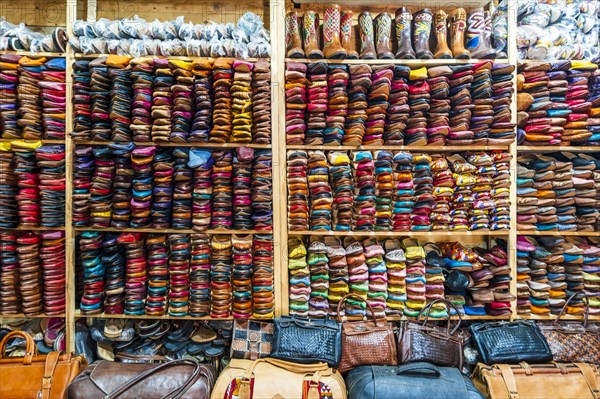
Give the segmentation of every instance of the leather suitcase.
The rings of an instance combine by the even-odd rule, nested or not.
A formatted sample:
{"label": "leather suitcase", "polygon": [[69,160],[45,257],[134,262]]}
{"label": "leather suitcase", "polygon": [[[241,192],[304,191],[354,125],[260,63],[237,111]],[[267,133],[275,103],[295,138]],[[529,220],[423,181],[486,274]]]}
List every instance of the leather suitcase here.
{"label": "leather suitcase", "polygon": [[420,362],[414,362],[397,367],[391,366],[364,366],[351,370],[346,376],[346,382],[349,392],[348,399],[395,399],[399,398],[408,399],[421,399],[425,398],[446,399],[484,399],[473,385],[470,379],[455,368],[445,367],[438,367],[430,363]]}
{"label": "leather suitcase", "polygon": [[526,363],[521,363],[517,365],[497,364],[489,366],[479,362],[473,374],[473,381],[476,387],[489,398],[494,399],[596,399],[600,398],[600,375],[597,366],[585,363],[554,363],[530,365]]}

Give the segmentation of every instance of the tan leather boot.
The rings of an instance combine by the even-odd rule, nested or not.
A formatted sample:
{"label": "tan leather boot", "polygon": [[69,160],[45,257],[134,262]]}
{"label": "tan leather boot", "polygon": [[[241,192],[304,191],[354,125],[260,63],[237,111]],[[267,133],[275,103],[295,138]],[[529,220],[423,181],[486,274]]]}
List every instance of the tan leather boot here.
{"label": "tan leather boot", "polygon": [[347,51],[341,46],[340,35],[341,30],[340,23],[340,19],[341,15],[340,6],[336,4],[329,5],[324,13],[323,30],[323,34],[324,44],[323,51],[325,58],[332,59],[345,59],[347,56]]}
{"label": "tan leather boot", "polygon": [[452,11],[449,16],[451,27],[451,49],[455,59],[467,59],[471,56],[469,51],[465,49],[464,43],[465,37],[466,20],[467,14],[464,8],[459,8]]}
{"label": "tan leather boot", "polygon": [[305,55],[302,46],[302,42],[301,38],[299,20],[300,18],[297,12],[291,12],[286,15],[285,19],[286,35],[286,51],[287,49],[286,58],[303,58]]}
{"label": "tan leather boot", "polygon": [[349,10],[341,12],[341,44],[343,48],[347,51],[347,58],[352,59],[358,59],[358,54],[356,50],[353,50],[354,47],[351,40],[352,38],[353,28],[352,24],[353,20],[353,12]]}
{"label": "tan leather boot", "polygon": [[452,52],[448,46],[447,39],[447,16],[446,11],[440,10],[435,12],[434,17],[434,23],[437,43],[434,58],[439,59],[448,59],[452,58]]}
{"label": "tan leather boot", "polygon": [[371,15],[368,11],[363,11],[359,16],[358,21],[360,33],[361,41],[360,59],[377,59],[374,43],[374,24],[373,19]]}
{"label": "tan leather boot", "polygon": [[378,59],[394,59],[394,55],[391,50],[391,28],[392,20],[390,14],[386,12],[381,12],[375,19],[375,35],[376,47],[377,55]]}
{"label": "tan leather boot", "polygon": [[319,59],[324,58],[323,52],[320,50],[318,34],[319,22],[319,14],[313,11],[305,11],[303,19],[303,37],[304,51],[308,59]]}

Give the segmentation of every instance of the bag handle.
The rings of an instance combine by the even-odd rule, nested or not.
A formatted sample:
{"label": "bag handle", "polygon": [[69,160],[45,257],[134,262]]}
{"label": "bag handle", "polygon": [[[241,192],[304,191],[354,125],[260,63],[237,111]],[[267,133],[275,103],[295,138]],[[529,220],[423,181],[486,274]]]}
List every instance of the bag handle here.
{"label": "bag handle", "polygon": [[445,304],[453,308],[458,316],[458,322],[456,326],[450,331],[451,320],[450,315],[450,311],[448,316],[446,330],[449,335],[453,335],[457,332],[459,328],[462,323],[462,317],[459,311],[455,305],[451,302],[445,299],[435,299],[422,309],[417,316],[417,322],[419,322],[422,314],[426,311],[425,319],[424,320],[422,326],[426,325],[429,318],[430,312],[434,304],[440,302]]}
{"label": "bag handle", "polygon": [[160,364],[157,366],[148,370],[129,381],[128,381],[104,397],[106,399],[110,399],[118,397],[137,384],[158,371],[180,365],[189,365],[195,367],[191,375],[184,384],[177,388],[166,394],[163,398],[178,399],[182,397],[185,392],[199,379],[201,372],[201,368],[198,362],[188,359],[177,359],[164,363]]}
{"label": "bag handle", "polygon": [[596,382],[597,380],[592,369],[590,365],[585,363],[574,363],[580,370],[589,387],[591,392],[594,399],[600,398],[600,390],[599,390]]}
{"label": "bag handle", "polygon": [[[342,318],[340,317],[341,309],[342,306],[348,298],[355,298],[365,302],[371,314],[371,317],[376,327],[378,327],[377,320],[373,309],[369,302],[360,296],[359,295],[350,293],[341,298],[337,306],[337,321],[341,323],[342,322]],[[343,317],[346,318],[346,316]]]}
{"label": "bag handle", "polygon": [[515,377],[510,366],[506,364],[497,364],[496,367],[498,367],[500,371],[508,391],[509,395],[509,399],[518,399],[519,395],[517,389]]}
{"label": "bag handle", "polygon": [[12,331],[5,336],[0,343],[0,359],[6,358],[6,347],[10,339],[19,337],[25,339],[26,343],[26,354],[23,358],[23,364],[28,365],[32,364],[33,357],[38,355],[37,347],[32,337],[27,333],[23,331]]}
{"label": "bag handle", "polygon": [[441,373],[439,369],[436,365],[430,363],[424,362],[413,362],[415,363],[410,363],[400,366],[396,369],[396,375],[409,374],[416,374],[432,376],[432,377],[439,378],[441,377]]}
{"label": "bag handle", "polygon": [[[569,297],[563,306],[557,318],[553,321],[552,325],[558,326],[558,322],[560,321],[562,316],[566,310],[568,305],[579,293],[580,292],[575,292]],[[585,302],[586,304],[584,316],[584,320],[583,325],[584,329],[587,328],[588,321],[589,317],[589,302],[587,299]]]}

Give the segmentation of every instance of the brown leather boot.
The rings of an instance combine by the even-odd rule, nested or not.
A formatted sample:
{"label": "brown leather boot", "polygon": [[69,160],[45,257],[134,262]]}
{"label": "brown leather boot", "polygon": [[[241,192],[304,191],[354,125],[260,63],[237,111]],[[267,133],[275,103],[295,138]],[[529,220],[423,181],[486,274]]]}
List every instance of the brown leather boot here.
{"label": "brown leather boot", "polygon": [[466,48],[470,51],[472,58],[484,59],[495,58],[496,53],[491,44],[492,27],[491,24],[491,17],[489,13],[484,13],[483,9],[480,8],[470,14],[468,18],[467,27],[467,39]]}
{"label": "brown leather boot", "polygon": [[466,12],[464,8],[459,8],[454,10],[449,14],[449,18],[451,26],[451,48],[454,58],[461,59],[468,59],[471,55],[469,51],[465,49],[464,44],[464,35],[466,24]]}
{"label": "brown leather boot", "polygon": [[305,11],[303,19],[303,37],[304,51],[308,59],[320,59],[324,58],[323,52],[320,50],[318,37],[319,19],[318,13],[311,11]]}
{"label": "brown leather boot", "polygon": [[374,44],[374,24],[373,19],[371,15],[368,11],[363,11],[359,16],[358,21],[360,33],[361,41],[360,59],[376,59],[377,57]]}
{"label": "brown leather boot", "polygon": [[341,44],[343,48],[347,51],[347,58],[352,59],[358,59],[358,52],[352,49],[354,48],[351,40],[352,38],[353,28],[352,24],[353,20],[353,12],[349,10],[341,12]]}
{"label": "brown leather boot", "polygon": [[437,44],[435,53],[434,58],[439,59],[452,59],[452,52],[448,46],[447,41],[447,15],[445,11],[439,9],[434,15],[434,20]]}
{"label": "brown leather boot", "polygon": [[325,58],[332,59],[344,59],[348,56],[346,50],[342,47],[340,39],[340,33],[341,29],[340,24],[340,16],[341,18],[340,6],[336,4],[329,5],[324,13],[323,30],[323,34],[324,44],[323,51]]}
{"label": "brown leather boot", "polygon": [[380,59],[393,59],[394,55],[391,51],[391,16],[387,12],[383,12],[378,15],[375,19],[376,46],[377,56]]}
{"label": "brown leather boot", "polygon": [[419,59],[429,59],[433,58],[433,55],[429,48],[429,40],[431,32],[431,27],[433,19],[431,11],[426,8],[415,13],[414,18],[413,44],[416,56]]}
{"label": "brown leather boot", "polygon": [[300,31],[299,20],[300,18],[297,12],[291,12],[286,15],[285,19],[286,27],[286,51],[287,49],[286,58],[303,58],[305,55],[302,47],[302,43]]}
{"label": "brown leather boot", "polygon": [[408,8],[402,7],[396,10],[395,16],[396,36],[398,44],[398,50],[396,54],[396,59],[415,59],[415,53],[412,46],[411,24],[412,16]]}

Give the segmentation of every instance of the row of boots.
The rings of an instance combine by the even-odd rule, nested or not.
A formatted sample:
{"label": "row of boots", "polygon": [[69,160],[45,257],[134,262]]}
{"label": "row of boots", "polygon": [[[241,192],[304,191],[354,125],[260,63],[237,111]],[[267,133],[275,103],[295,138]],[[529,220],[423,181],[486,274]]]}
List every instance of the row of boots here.
{"label": "row of boots", "polygon": [[[506,55],[496,53],[491,43],[492,27],[492,18],[489,12],[478,9],[468,15],[464,8],[457,8],[448,15],[445,11],[439,10],[434,13],[426,7],[413,15],[405,6],[396,10],[394,20],[388,12],[381,13],[375,18],[366,10],[358,16],[358,26],[360,34],[360,52],[355,51],[352,43],[353,21],[353,13],[349,10],[341,10],[340,5],[332,4],[325,9],[323,24],[323,49],[319,44],[319,14],[314,11],[306,11],[302,17],[296,12],[291,12],[286,15],[286,49],[288,58],[331,59],[433,59],[467,59],[471,58],[488,59]],[[436,45],[434,53],[430,49],[430,38],[433,24],[435,29]],[[397,44],[396,54],[392,53],[392,28],[395,24]],[[448,27],[450,27],[450,45],[448,45]]]}

